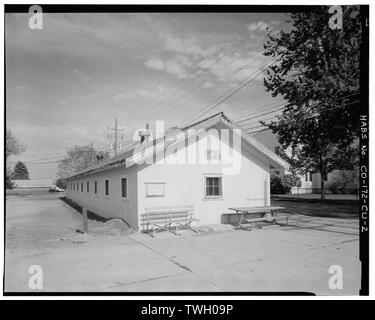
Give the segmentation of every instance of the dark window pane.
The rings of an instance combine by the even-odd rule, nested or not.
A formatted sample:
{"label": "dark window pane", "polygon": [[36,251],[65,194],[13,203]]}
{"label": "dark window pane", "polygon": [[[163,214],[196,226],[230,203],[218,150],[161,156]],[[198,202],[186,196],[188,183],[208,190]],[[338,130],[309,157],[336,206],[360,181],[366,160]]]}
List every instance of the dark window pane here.
{"label": "dark window pane", "polygon": [[97,181],[95,181],[94,186],[94,192],[96,195],[97,191]]}
{"label": "dark window pane", "polygon": [[105,180],[105,195],[109,195],[109,180]]}
{"label": "dark window pane", "polygon": [[87,181],[87,192],[89,192],[89,181]]}

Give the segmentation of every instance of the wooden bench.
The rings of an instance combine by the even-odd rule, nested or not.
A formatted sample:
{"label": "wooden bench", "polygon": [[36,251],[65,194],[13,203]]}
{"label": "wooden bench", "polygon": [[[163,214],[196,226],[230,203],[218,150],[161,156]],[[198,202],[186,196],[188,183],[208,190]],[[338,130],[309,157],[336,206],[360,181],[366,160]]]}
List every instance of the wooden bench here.
{"label": "wooden bench", "polygon": [[[254,223],[259,222],[265,222],[276,223],[282,225],[276,220],[280,219],[278,216],[278,210],[286,209],[285,207],[273,206],[260,206],[256,207],[244,207],[230,208],[228,209],[236,212],[234,213],[223,213],[229,215],[234,215],[234,214],[238,216],[238,223],[237,227],[242,229],[251,230],[253,229]],[[288,225],[288,216],[285,217],[285,224]],[[244,224],[250,224],[250,228],[242,226]],[[253,216],[253,218],[247,218],[248,215]]]}
{"label": "wooden bench", "polygon": [[183,229],[189,229],[195,232],[199,232],[192,227],[191,228],[191,223],[199,220],[194,218],[193,219],[194,211],[194,206],[176,206],[170,207],[162,207],[146,208],[145,213],[141,216],[141,220],[142,232],[149,233],[151,230],[153,235],[157,232],[165,230],[176,234],[177,231]]}

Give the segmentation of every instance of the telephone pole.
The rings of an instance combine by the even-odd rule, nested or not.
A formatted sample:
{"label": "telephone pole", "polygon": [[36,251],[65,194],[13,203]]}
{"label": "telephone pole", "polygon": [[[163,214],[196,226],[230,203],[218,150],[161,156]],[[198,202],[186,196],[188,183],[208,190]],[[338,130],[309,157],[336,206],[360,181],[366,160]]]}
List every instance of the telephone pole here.
{"label": "telephone pole", "polygon": [[[114,131],[114,134],[109,133],[108,136],[108,137],[111,141],[114,136],[114,141],[113,145],[114,155],[116,156],[118,152],[119,141],[119,131],[122,131],[123,133],[124,129],[122,128],[118,128],[118,121],[116,116],[115,120],[115,124],[114,128],[112,128],[108,127],[108,131]],[[124,136],[122,133],[121,137],[121,141],[123,141]]]}

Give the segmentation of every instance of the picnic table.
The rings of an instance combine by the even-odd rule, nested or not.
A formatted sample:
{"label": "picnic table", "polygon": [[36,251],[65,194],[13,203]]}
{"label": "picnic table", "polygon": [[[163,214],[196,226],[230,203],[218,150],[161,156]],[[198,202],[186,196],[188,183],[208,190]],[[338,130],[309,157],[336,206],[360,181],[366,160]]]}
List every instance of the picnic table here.
{"label": "picnic table", "polygon": [[[259,206],[255,207],[234,207],[228,209],[236,212],[234,213],[224,213],[227,215],[231,215],[236,214],[238,217],[238,223],[237,228],[249,230],[253,230],[254,223],[259,222],[266,222],[275,223],[281,225],[285,225],[279,223],[277,219],[281,219],[278,216],[278,211],[285,209],[285,207],[275,206]],[[288,224],[288,216],[282,218],[285,219],[285,224]],[[246,223],[246,224],[250,224],[250,229],[242,225]],[[254,217],[250,218],[247,218],[249,215]]]}

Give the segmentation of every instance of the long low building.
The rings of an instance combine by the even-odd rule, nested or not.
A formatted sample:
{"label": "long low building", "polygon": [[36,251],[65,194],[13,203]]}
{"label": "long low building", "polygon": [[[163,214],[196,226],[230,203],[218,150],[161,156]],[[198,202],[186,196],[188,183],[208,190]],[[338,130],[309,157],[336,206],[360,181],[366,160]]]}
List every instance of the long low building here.
{"label": "long low building", "polygon": [[13,180],[15,189],[16,188],[33,188],[48,189],[52,187],[53,185],[52,180],[50,179],[31,179],[29,180]]}
{"label": "long low building", "polygon": [[229,207],[270,205],[270,168],[281,168],[288,169],[288,164],[282,159],[229,119],[222,112],[184,128],[171,131],[163,137],[148,140],[148,133],[141,133],[140,141],[135,142],[124,152],[114,157],[96,164],[67,178],[66,196],[86,209],[108,218],[121,218],[134,228],[139,229],[142,215],[148,208],[189,205],[194,207],[194,217],[198,219],[200,225],[221,223],[222,215]]}

